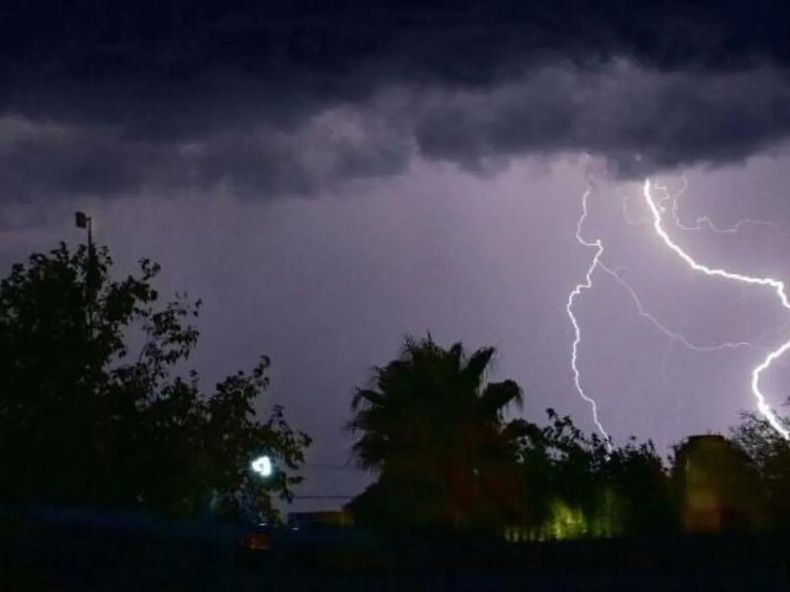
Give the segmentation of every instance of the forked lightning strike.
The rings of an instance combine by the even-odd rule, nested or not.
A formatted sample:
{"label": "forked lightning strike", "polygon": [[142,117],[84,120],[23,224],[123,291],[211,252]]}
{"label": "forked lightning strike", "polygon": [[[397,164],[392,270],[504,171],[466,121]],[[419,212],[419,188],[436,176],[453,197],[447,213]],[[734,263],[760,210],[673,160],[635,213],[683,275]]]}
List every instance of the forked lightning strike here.
{"label": "forked lightning strike", "polygon": [[655,316],[646,310],[634,288],[622,277],[617,269],[613,269],[609,267],[601,261],[599,261],[599,267],[605,272],[612,277],[612,279],[625,289],[633,300],[639,315],[647,320],[662,333],[672,341],[678,342],[691,351],[703,352],[720,351],[725,349],[746,348],[762,351],[768,348],[757,346],[752,343],[747,341],[731,342],[703,345],[693,343],[681,334],[673,331],[660,322]]}
{"label": "forked lightning strike", "polygon": [[697,217],[693,225],[685,224],[680,217],[680,198],[688,188],[688,182],[685,175],[681,175],[682,186],[673,196],[667,186],[656,185],[655,188],[666,194],[657,205],[661,207],[666,200],[671,203],[670,210],[674,226],[684,231],[700,231],[707,230],[715,234],[724,235],[730,235],[737,234],[746,227],[751,226],[766,227],[776,234],[788,236],[786,232],[782,232],[775,224],[764,220],[748,218],[742,219],[729,227],[720,227],[708,216]]}
{"label": "forked lightning strike", "polygon": [[[699,263],[690,255],[672,240],[663,227],[662,207],[657,204],[651,193],[651,184],[648,178],[644,184],[644,195],[646,203],[652,217],[652,224],[656,233],[666,246],[682,259],[691,269],[709,276],[719,277],[741,283],[769,287],[776,293],[783,307],[790,310],[790,303],[787,296],[784,282],[770,277],[763,278],[730,272],[722,268],[712,267]],[[758,410],[775,430],[786,439],[790,440],[790,432],[782,424],[773,412],[760,389],[760,379],[763,372],[778,358],[790,349],[790,339],[778,348],[770,352],[764,360],[752,370],[751,388],[757,403]]]}
{"label": "forked lightning strike", "polygon": [[[582,282],[576,285],[568,296],[566,309],[574,330],[574,337],[571,350],[571,364],[575,388],[582,399],[590,405],[595,425],[605,439],[607,446],[611,448],[611,439],[599,418],[597,403],[583,388],[578,364],[579,350],[581,343],[581,328],[574,312],[574,305],[583,292],[592,288],[594,272],[600,269],[626,290],[633,301],[639,316],[647,320],[672,342],[676,342],[693,351],[708,352],[737,348],[747,348],[765,352],[768,348],[745,341],[710,344],[697,344],[690,341],[683,335],[671,330],[646,310],[636,291],[622,276],[619,269],[609,267],[603,262],[604,248],[601,238],[590,242],[582,236],[582,227],[588,215],[588,198],[591,192],[589,187],[582,196],[582,212],[576,226],[575,238],[580,245],[596,250]],[[777,231],[775,225],[763,221],[748,219],[739,222],[731,228],[719,228],[707,217],[698,218],[694,226],[683,225],[679,217],[678,199],[688,186],[684,176],[682,188],[674,195],[664,186],[655,186],[664,193],[658,204],[651,194],[649,180],[645,186],[645,195],[651,215],[651,223],[664,242],[695,270],[747,283],[771,286],[780,297],[785,308],[790,308],[784,289],[784,283],[770,278],[755,278],[708,267],[697,263],[669,238],[663,227],[662,213],[667,209],[666,203],[672,204],[668,207],[675,225],[684,230],[701,230],[705,227],[714,233],[725,234],[737,233],[744,225],[766,225]],[[773,361],[790,349],[790,340],[779,348],[770,352],[764,361],[752,373],[752,388],[758,403],[759,410],[779,433],[787,439],[790,435],[773,414],[759,388],[760,374],[769,367]],[[628,213],[624,201],[624,214]]]}
{"label": "forked lightning strike", "polygon": [[574,337],[571,349],[571,365],[575,387],[581,398],[590,405],[594,422],[600,433],[604,436],[607,447],[611,447],[611,438],[603,426],[599,418],[596,400],[588,396],[581,384],[580,372],[578,368],[578,352],[581,341],[581,331],[580,326],[573,311],[574,302],[581,295],[583,290],[588,290],[592,288],[592,276],[599,263],[604,251],[603,243],[600,238],[592,242],[586,240],[582,235],[582,226],[588,214],[587,201],[591,191],[589,187],[582,196],[582,213],[577,223],[575,234],[575,238],[582,246],[595,249],[595,253],[590,265],[587,270],[584,282],[576,285],[569,295],[566,306],[566,310],[574,330]]}

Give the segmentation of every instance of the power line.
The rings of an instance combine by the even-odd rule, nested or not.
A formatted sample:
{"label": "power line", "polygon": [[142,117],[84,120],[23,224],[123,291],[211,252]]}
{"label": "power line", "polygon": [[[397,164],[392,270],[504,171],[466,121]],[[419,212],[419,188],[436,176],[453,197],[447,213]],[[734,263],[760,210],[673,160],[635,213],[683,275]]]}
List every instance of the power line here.
{"label": "power line", "polygon": [[305,463],[302,467],[307,469],[326,470],[347,471],[364,472],[363,470],[351,465],[330,464],[326,463]]}
{"label": "power line", "polygon": [[358,496],[355,495],[295,495],[293,499],[352,499]]}

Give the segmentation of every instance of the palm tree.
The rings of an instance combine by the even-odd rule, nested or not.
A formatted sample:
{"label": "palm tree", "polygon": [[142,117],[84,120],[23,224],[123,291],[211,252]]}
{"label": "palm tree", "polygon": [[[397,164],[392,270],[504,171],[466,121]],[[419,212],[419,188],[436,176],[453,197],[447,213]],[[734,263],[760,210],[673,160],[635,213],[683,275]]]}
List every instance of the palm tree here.
{"label": "palm tree", "polygon": [[437,526],[470,527],[501,522],[518,506],[517,465],[518,438],[522,434],[520,421],[504,422],[504,411],[510,404],[522,402],[521,388],[512,380],[485,384],[485,379],[495,353],[495,348],[485,347],[467,355],[460,342],[445,350],[429,337],[419,340],[407,337],[400,357],[383,367],[374,368],[371,387],[356,389],[352,404],[353,417],[348,427],[358,438],[351,450],[361,466],[379,474],[379,481],[357,500],[357,509],[372,508],[386,520]]}

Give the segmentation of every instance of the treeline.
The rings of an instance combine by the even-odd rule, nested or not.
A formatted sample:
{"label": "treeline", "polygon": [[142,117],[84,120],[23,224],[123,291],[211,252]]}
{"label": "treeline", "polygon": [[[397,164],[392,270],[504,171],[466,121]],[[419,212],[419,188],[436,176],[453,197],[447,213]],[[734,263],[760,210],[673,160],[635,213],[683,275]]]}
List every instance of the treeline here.
{"label": "treeline", "polygon": [[[302,464],[309,436],[290,427],[278,406],[265,419],[256,416],[255,405],[268,386],[268,359],[264,356],[251,371],[231,374],[212,389],[205,389],[195,371],[188,371],[188,361],[200,335],[192,324],[201,304],[182,294],[163,304],[153,284],[160,267],[147,260],[141,260],[138,273],[117,281],[110,276],[112,261],[106,248],[81,247],[73,252],[63,245],[49,253],[32,255],[26,264],[17,264],[0,284],[0,503],[13,504],[77,505],[111,509],[131,509],[179,517],[215,516],[233,520],[274,513],[273,498],[291,499],[293,487],[302,479],[293,472]],[[278,459],[278,472],[262,481],[248,468],[251,460],[262,452]]]}
{"label": "treeline", "polygon": [[[207,390],[187,364],[200,335],[192,324],[200,305],[183,294],[164,304],[153,285],[160,267],[143,259],[137,273],[120,280],[111,277],[112,261],[106,248],[80,247],[73,252],[63,245],[47,254],[34,254],[0,282],[0,504],[31,503],[133,509],[180,517],[214,517],[247,520],[261,516],[276,517],[274,499],[291,500],[310,437],[288,425],[282,408],[274,407],[266,418],[255,413],[268,386],[268,359],[264,357],[251,371],[234,373]],[[790,528],[790,445],[761,418],[746,414],[729,439],[713,436],[694,437],[676,447],[673,458],[664,461],[650,442],[633,441],[618,447],[579,430],[570,419],[549,410],[545,423],[507,418],[506,411],[522,402],[522,390],[515,381],[487,382],[495,350],[487,347],[468,353],[460,343],[444,348],[429,338],[407,339],[399,357],[374,371],[368,387],[355,390],[348,429],[354,439],[353,453],[360,466],[375,473],[376,481],[349,505],[360,525],[386,531],[486,532],[516,540],[607,537],[679,531],[712,532]],[[272,457],[277,469],[263,480],[250,470],[250,461],[262,453]]]}
{"label": "treeline", "polygon": [[392,531],[437,530],[459,532],[481,531],[503,534],[512,541],[643,535],[676,532],[737,532],[790,528],[790,445],[761,418],[748,413],[729,439],[719,436],[694,436],[676,446],[672,457],[664,461],[650,442],[632,441],[615,448],[598,436],[584,434],[571,420],[548,409],[548,420],[543,426],[523,419],[505,419],[508,406],[521,404],[522,391],[514,381],[486,383],[487,371],[495,352],[489,347],[467,354],[460,343],[444,349],[429,337],[419,340],[408,338],[398,359],[374,370],[370,388],[357,389],[352,405],[353,418],[347,427],[356,437],[353,451],[361,467],[375,472],[377,480],[349,505],[362,525]]}

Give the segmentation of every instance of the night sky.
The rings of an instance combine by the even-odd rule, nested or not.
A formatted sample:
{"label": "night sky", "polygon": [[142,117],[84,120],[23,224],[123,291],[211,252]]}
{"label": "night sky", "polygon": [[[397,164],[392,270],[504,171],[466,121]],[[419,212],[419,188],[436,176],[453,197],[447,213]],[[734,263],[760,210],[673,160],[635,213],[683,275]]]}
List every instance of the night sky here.
{"label": "night sky", "polygon": [[[353,386],[364,384],[372,366],[391,360],[406,333],[499,348],[495,378],[516,378],[525,390],[524,416],[540,421],[548,405],[593,430],[589,408],[574,390],[570,365],[572,330],[565,308],[568,294],[584,277],[594,252],[574,238],[584,190],[591,188],[583,235],[605,243],[604,261],[630,283],[648,312],[695,344],[750,340],[756,347],[697,353],[668,338],[643,318],[625,288],[601,273],[575,306],[583,334],[579,363],[586,390],[599,401],[601,419],[618,444],[631,434],[654,439],[662,451],[687,434],[725,430],[755,404],[749,389],[750,369],[790,335],[790,318],[771,291],[693,274],[653,234],[640,191],[647,176],[677,192],[687,182],[677,215],[687,225],[704,216],[723,229],[748,218],[771,224],[742,224],[738,233],[680,230],[668,218],[667,231],[700,260],[736,271],[790,280],[790,3],[778,1],[676,3],[667,1],[434,2],[160,1],[159,2],[9,1],[0,6],[0,270],[64,239],[74,245],[84,237],[73,225],[73,211],[83,209],[95,218],[97,239],[110,246],[121,273],[145,256],[162,263],[161,292],[186,291],[203,299],[201,346],[192,360],[208,384],[237,369],[250,368],[262,352],[272,357],[272,388],[264,407],[281,402],[291,423],[315,436],[302,494],[356,494],[368,478],[348,466],[350,439],[344,432]],[[764,388],[775,408],[785,401],[790,368],[780,360],[765,377]]]}

